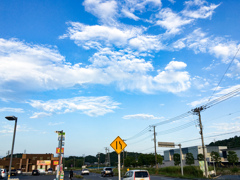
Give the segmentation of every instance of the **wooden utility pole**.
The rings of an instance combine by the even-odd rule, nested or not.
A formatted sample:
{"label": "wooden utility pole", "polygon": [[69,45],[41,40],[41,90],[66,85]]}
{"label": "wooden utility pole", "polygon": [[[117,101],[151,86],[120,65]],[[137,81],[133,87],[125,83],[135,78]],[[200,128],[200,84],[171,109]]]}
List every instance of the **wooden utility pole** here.
{"label": "wooden utility pole", "polygon": [[199,122],[200,132],[199,132],[201,136],[202,146],[204,158],[205,175],[207,178],[208,176],[208,172],[206,158],[205,148],[203,136],[203,129],[201,119],[201,115],[200,113],[203,109],[203,107],[198,107],[200,108],[195,108],[193,111],[195,114],[199,116]]}
{"label": "wooden utility pole", "polygon": [[157,157],[156,144],[156,136],[155,127],[157,126],[153,126],[154,130],[154,141],[155,155],[155,159],[156,169],[158,169]]}

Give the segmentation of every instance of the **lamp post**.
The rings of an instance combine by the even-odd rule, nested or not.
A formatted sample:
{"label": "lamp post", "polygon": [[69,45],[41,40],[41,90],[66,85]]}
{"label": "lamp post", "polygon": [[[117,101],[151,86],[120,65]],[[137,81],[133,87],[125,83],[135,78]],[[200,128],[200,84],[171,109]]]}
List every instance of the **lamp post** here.
{"label": "lamp post", "polygon": [[14,119],[15,123],[14,131],[12,144],[11,155],[9,168],[9,172],[8,179],[10,179],[11,173],[12,159],[14,147],[15,137],[16,131],[17,121],[17,117],[13,116],[6,116],[5,118],[10,121],[13,121]]}

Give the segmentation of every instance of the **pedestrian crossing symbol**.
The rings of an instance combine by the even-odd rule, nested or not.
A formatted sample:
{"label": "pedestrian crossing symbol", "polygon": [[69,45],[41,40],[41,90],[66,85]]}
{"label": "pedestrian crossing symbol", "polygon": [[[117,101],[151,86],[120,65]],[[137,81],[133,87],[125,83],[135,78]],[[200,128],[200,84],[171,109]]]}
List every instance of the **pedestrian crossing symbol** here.
{"label": "pedestrian crossing symbol", "polygon": [[127,145],[119,136],[109,145],[117,152],[115,153],[120,154],[124,149]]}

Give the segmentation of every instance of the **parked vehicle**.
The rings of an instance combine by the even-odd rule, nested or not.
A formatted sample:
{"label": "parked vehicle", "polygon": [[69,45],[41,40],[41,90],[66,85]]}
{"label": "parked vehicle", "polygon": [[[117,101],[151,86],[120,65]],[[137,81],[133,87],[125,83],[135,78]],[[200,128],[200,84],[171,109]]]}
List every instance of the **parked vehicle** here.
{"label": "parked vehicle", "polygon": [[40,171],[38,170],[33,170],[32,173],[32,175],[40,175]]}
{"label": "parked vehicle", "polygon": [[51,168],[49,168],[47,172],[49,173],[53,173],[53,169]]}
{"label": "parked vehicle", "polygon": [[0,177],[3,178],[7,177],[7,170],[5,169],[1,169],[0,173]]}
{"label": "parked vehicle", "polygon": [[106,176],[114,176],[113,171],[111,167],[104,167],[102,171],[101,172],[101,176],[105,177]]}
{"label": "parked vehicle", "polygon": [[21,169],[17,169],[17,171],[16,171],[18,175],[21,174],[22,174],[22,170]]}
{"label": "parked vehicle", "polygon": [[10,176],[16,176],[17,174],[17,173],[16,169],[12,169],[11,172]]}
{"label": "parked vehicle", "polygon": [[150,180],[150,176],[147,170],[131,170],[127,172],[126,173],[123,178],[123,180]]}
{"label": "parked vehicle", "polygon": [[82,175],[86,174],[89,175],[89,170],[87,169],[82,169],[81,174]]}

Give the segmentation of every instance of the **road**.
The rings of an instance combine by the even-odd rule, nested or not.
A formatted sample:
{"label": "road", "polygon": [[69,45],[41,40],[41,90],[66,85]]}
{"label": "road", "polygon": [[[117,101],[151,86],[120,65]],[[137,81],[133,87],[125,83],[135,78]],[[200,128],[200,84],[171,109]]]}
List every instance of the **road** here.
{"label": "road", "polygon": [[[46,175],[34,176],[28,175],[30,176],[24,175],[19,175],[21,176],[11,177],[14,178],[19,178],[19,180],[54,180],[56,176],[54,175]],[[92,173],[89,174],[91,175],[84,175],[84,179],[82,180],[118,180],[118,176],[110,177],[101,177],[100,174]],[[157,176],[153,176],[152,174],[151,179],[152,180],[188,180],[190,179],[174,178],[165,177]],[[240,176],[238,175],[227,175],[225,176],[221,176],[216,179],[240,179]],[[69,173],[67,172],[65,172],[64,180],[69,180],[68,175],[69,177]],[[80,171],[74,171],[74,173],[79,174],[80,174]],[[73,178],[73,180],[77,180],[79,178]],[[6,177],[5,179],[7,179]]]}
{"label": "road", "polygon": [[[56,176],[54,175],[42,175],[38,176],[24,175],[20,175],[18,176],[14,176],[10,178],[19,178],[19,180],[54,180]],[[99,174],[94,173],[90,173],[90,175],[84,175],[84,179],[82,180],[118,180],[118,176],[110,177],[101,177],[101,175]],[[188,179],[172,178],[156,176],[151,176],[151,180],[186,180]],[[67,172],[65,172],[64,180],[69,180],[69,173]],[[80,174],[80,171],[74,171],[74,173],[79,174]],[[72,179],[76,180],[79,178],[74,178]]]}

